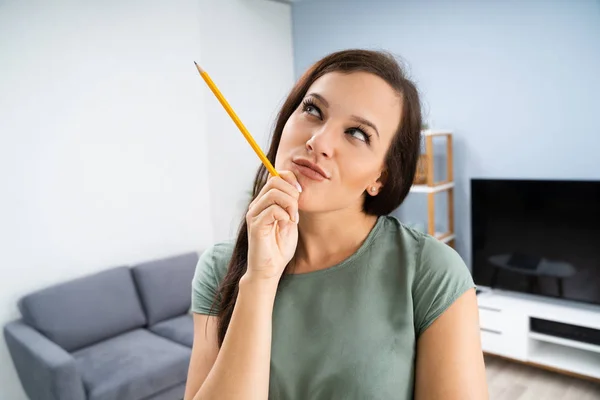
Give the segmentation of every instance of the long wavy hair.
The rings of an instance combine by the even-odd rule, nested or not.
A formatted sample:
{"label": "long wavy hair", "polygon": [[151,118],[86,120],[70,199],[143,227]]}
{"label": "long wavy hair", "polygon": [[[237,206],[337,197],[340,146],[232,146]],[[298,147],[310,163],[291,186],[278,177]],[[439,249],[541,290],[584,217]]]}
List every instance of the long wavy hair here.
{"label": "long wavy hair", "polygon": [[[385,178],[384,184],[377,196],[371,196],[365,191],[363,206],[363,213],[379,216],[388,214],[398,207],[406,198],[414,178],[421,145],[421,109],[418,92],[414,84],[406,77],[405,73],[393,56],[386,52],[360,49],[351,49],[332,53],[312,65],[300,78],[292,88],[278,114],[268,151],[265,156],[274,164],[284,127],[287,121],[300,104],[312,84],[320,77],[331,72],[351,73],[356,72],[365,72],[373,74],[383,79],[395,90],[402,100],[401,119],[396,133],[386,154],[384,174]],[[244,217],[240,225],[228,270],[218,289],[213,305],[218,308],[218,342],[221,347],[228,328],[237,298],[239,289],[239,282],[247,269],[248,235],[246,221]],[[266,168],[261,164],[256,174],[250,202],[255,199],[267,181],[269,174]]]}

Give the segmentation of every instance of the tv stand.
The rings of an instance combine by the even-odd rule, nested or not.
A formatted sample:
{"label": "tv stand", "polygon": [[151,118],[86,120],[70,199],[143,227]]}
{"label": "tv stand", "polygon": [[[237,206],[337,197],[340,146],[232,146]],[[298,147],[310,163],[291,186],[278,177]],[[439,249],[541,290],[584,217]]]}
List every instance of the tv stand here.
{"label": "tv stand", "polygon": [[500,356],[536,366],[585,378],[600,381],[600,307],[555,299],[509,292],[479,286],[478,300],[482,346],[484,353]]}

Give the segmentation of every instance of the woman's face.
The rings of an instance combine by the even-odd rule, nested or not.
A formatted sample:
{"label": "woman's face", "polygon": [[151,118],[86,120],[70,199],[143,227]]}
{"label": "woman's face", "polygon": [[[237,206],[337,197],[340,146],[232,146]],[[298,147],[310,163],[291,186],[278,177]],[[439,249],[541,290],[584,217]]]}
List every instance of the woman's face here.
{"label": "woman's face", "polygon": [[379,179],[384,169],[385,156],[399,125],[401,110],[401,99],[387,82],[375,75],[364,72],[356,72],[348,74],[333,72],[322,76],[312,84],[300,105],[286,122],[276,156],[275,168],[279,170],[291,170],[297,177],[303,189],[299,202],[300,210],[311,212],[320,212],[337,210],[350,207],[361,210],[365,189],[372,195],[376,195],[384,184]]}

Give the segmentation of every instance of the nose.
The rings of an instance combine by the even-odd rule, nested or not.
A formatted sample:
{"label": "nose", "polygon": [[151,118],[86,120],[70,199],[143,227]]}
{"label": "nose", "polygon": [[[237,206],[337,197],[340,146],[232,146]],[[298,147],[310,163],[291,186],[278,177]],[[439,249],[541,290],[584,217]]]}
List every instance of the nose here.
{"label": "nose", "polygon": [[326,158],[330,158],[334,156],[336,146],[339,139],[333,126],[329,124],[325,124],[319,130],[315,131],[308,141],[306,143],[306,148],[309,153],[316,153]]}

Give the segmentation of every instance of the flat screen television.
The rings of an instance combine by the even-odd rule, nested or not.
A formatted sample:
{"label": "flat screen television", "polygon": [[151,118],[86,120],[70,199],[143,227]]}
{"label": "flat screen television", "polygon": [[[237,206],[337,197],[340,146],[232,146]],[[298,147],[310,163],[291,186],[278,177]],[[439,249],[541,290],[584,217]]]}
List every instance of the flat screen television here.
{"label": "flat screen television", "polygon": [[471,198],[472,272],[476,285],[517,292],[521,292],[600,305],[600,181],[471,179]]}

